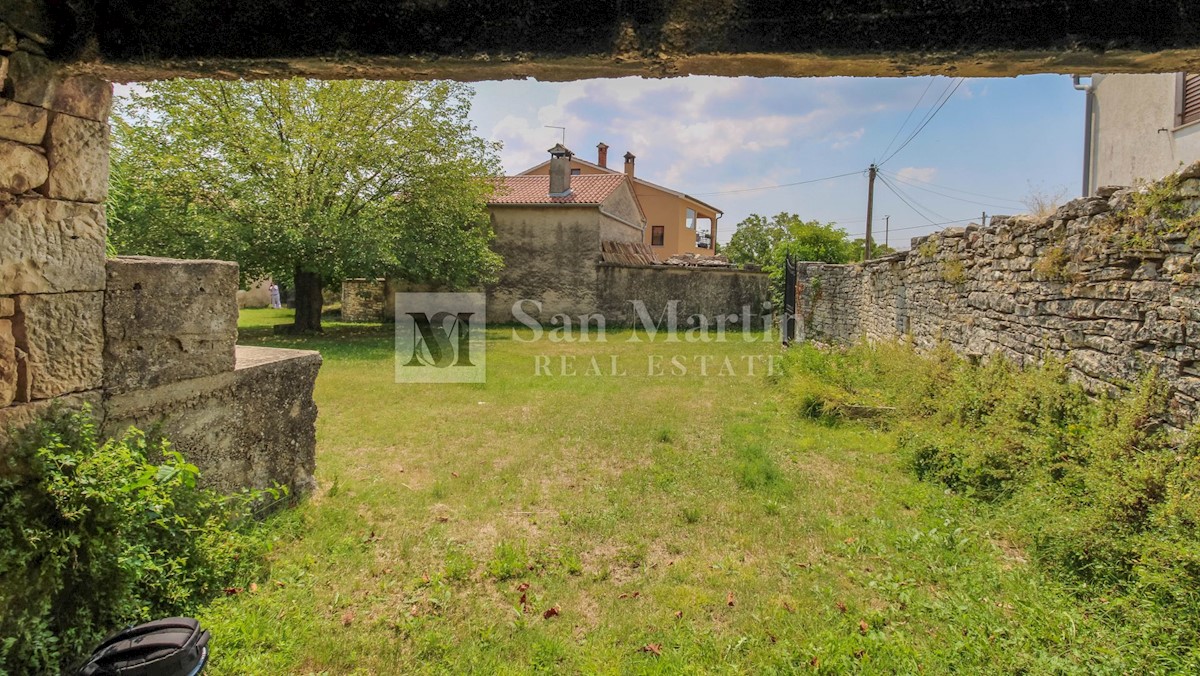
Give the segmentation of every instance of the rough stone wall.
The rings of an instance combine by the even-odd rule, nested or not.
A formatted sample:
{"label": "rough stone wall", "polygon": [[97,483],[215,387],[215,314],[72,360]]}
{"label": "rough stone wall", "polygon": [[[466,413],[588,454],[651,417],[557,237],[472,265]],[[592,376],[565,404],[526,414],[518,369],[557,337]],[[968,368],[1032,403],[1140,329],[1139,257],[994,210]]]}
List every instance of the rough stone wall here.
{"label": "rough stone wall", "polygon": [[999,355],[1021,365],[1032,364],[1049,357],[1068,361],[1073,375],[1092,392],[1114,392],[1154,369],[1170,383],[1173,420],[1181,425],[1195,416],[1200,390],[1200,220],[1200,168],[1200,163],[1143,190],[1101,189],[1100,196],[1072,201],[1050,218],[996,217],[988,227],[953,228],[913,242],[912,250],[858,265],[800,264],[798,313],[801,337],[834,343],[910,336],[917,348],[928,349],[943,341],[961,354],[982,358]]}
{"label": "rough stone wall", "polygon": [[366,279],[358,278],[343,281],[341,289],[341,320],[349,322],[380,322],[384,319],[385,299],[385,279]]}
{"label": "rough stone wall", "polygon": [[[632,325],[640,322],[633,301],[642,301],[651,317],[657,320],[667,309],[671,301],[677,301],[676,314],[683,329],[687,326],[681,322],[698,313],[713,322],[718,315],[736,315],[744,322],[743,308],[747,308],[753,326],[759,328],[771,297],[769,278],[766,273],[714,268],[688,268],[676,266],[624,266],[604,263],[597,266],[598,283],[597,308],[611,325]],[[733,328],[741,325],[730,323]]]}
{"label": "rough stone wall", "polygon": [[277,482],[289,487],[293,496],[307,495],[313,488],[316,407],[311,394],[321,362],[320,353],[247,346],[238,346],[236,367],[214,375],[187,379],[114,396],[106,401],[105,433],[118,436],[131,425],[147,431],[152,436],[164,436],[202,472],[201,479],[206,486],[229,492],[246,487],[265,488]]}
{"label": "rough stone wall", "polygon": [[105,347],[104,352],[104,386],[107,393],[114,394],[230,371],[234,368],[237,333],[237,310],[238,268],[234,263],[219,261],[187,261],[142,257],[121,257],[107,262],[107,286],[104,296]]}
{"label": "rough stone wall", "polygon": [[0,431],[3,438],[10,426],[27,423],[55,401],[76,406],[88,401],[98,408],[103,377],[103,301],[106,227],[103,204],[108,182],[108,127],[106,121],[111,101],[111,85],[92,77],[67,75],[44,55],[51,44],[46,36],[0,20],[0,136]]}

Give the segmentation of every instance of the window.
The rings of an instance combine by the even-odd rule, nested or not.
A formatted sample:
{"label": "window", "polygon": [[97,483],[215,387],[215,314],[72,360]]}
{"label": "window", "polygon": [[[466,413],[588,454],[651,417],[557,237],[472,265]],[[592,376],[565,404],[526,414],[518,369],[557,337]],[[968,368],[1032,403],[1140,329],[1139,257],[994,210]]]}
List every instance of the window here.
{"label": "window", "polygon": [[660,225],[652,226],[651,243],[654,246],[664,246],[664,239],[665,227]]}
{"label": "window", "polygon": [[1188,74],[1180,74],[1177,124],[1180,126],[1194,122],[1200,121],[1200,74]]}
{"label": "window", "polygon": [[570,170],[570,174],[573,176],[577,176],[581,174],[581,169],[577,168],[574,168]]}
{"label": "window", "polygon": [[689,229],[694,229],[696,224],[696,217],[697,215],[695,210],[688,208],[686,211],[685,223],[685,227]]}

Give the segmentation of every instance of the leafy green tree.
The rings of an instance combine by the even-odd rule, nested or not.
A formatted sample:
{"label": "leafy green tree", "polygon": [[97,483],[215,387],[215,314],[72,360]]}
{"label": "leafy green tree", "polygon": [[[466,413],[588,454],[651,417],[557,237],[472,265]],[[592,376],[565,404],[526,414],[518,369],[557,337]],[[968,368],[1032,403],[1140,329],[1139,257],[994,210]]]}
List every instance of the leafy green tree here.
{"label": "leafy green tree", "polygon": [[834,263],[847,263],[861,258],[861,253],[856,254],[855,245],[849,241],[847,233],[832,223],[822,224],[817,221],[805,221],[797,215],[783,212],[769,219],[754,213],[739,223],[724,251],[733,263],[758,265],[771,276],[776,303],[782,299],[785,263],[788,256],[795,260]]}
{"label": "leafy green tree", "polygon": [[236,259],[245,279],[292,279],[297,308],[293,331],[321,330],[322,288],[353,276],[388,276],[458,288],[493,280],[502,262],[488,247],[492,235],[485,202],[493,189],[489,177],[499,174],[498,145],[478,137],[468,118],[472,90],[466,85],[444,82],[294,81],[251,82],[174,81],[145,84],[114,115],[113,183],[111,240],[120,253]]}
{"label": "leafy green tree", "polygon": [[[880,243],[872,236],[872,244],[871,251],[872,259],[896,253],[896,249]],[[857,238],[853,241],[852,246],[854,252],[853,261],[862,261],[865,253],[865,238]]]}

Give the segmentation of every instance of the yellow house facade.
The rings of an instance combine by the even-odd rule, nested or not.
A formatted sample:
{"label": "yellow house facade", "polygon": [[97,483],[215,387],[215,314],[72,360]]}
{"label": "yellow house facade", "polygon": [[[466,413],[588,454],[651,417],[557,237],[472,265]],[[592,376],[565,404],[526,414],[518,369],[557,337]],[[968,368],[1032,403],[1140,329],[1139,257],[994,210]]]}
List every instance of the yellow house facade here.
{"label": "yellow house facade", "polygon": [[[718,222],[723,213],[715,207],[685,194],[639,178],[635,174],[635,155],[626,152],[623,173],[631,179],[635,195],[646,218],[646,225],[643,241],[650,246],[660,261],[677,254],[714,255],[713,243],[716,242]],[[597,163],[592,163],[571,155],[570,167],[572,175],[616,174],[622,173],[607,167],[607,145],[601,142],[597,147]],[[549,160],[518,174],[520,175],[549,175],[550,165]]]}

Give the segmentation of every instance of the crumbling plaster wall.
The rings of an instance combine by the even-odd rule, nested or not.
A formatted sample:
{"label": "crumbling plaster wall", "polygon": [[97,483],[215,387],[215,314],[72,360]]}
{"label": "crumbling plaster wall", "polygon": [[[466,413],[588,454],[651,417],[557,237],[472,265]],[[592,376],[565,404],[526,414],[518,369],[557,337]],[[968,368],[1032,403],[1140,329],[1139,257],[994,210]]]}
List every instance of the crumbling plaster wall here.
{"label": "crumbling plaster wall", "polygon": [[[1094,392],[1117,392],[1154,370],[1170,384],[1173,420],[1180,426],[1195,418],[1200,397],[1200,172],[1199,163],[1141,193],[1128,189],[1100,189],[1101,196],[1071,201],[1050,218],[997,217],[986,227],[953,228],[913,241],[910,251],[855,265],[800,263],[798,308],[800,337],[836,343],[909,337],[919,349],[930,349],[942,342],[962,354],[979,358],[1002,357],[1025,366],[1050,357],[1067,361],[1074,377]],[[1163,208],[1176,213],[1164,221]]]}

